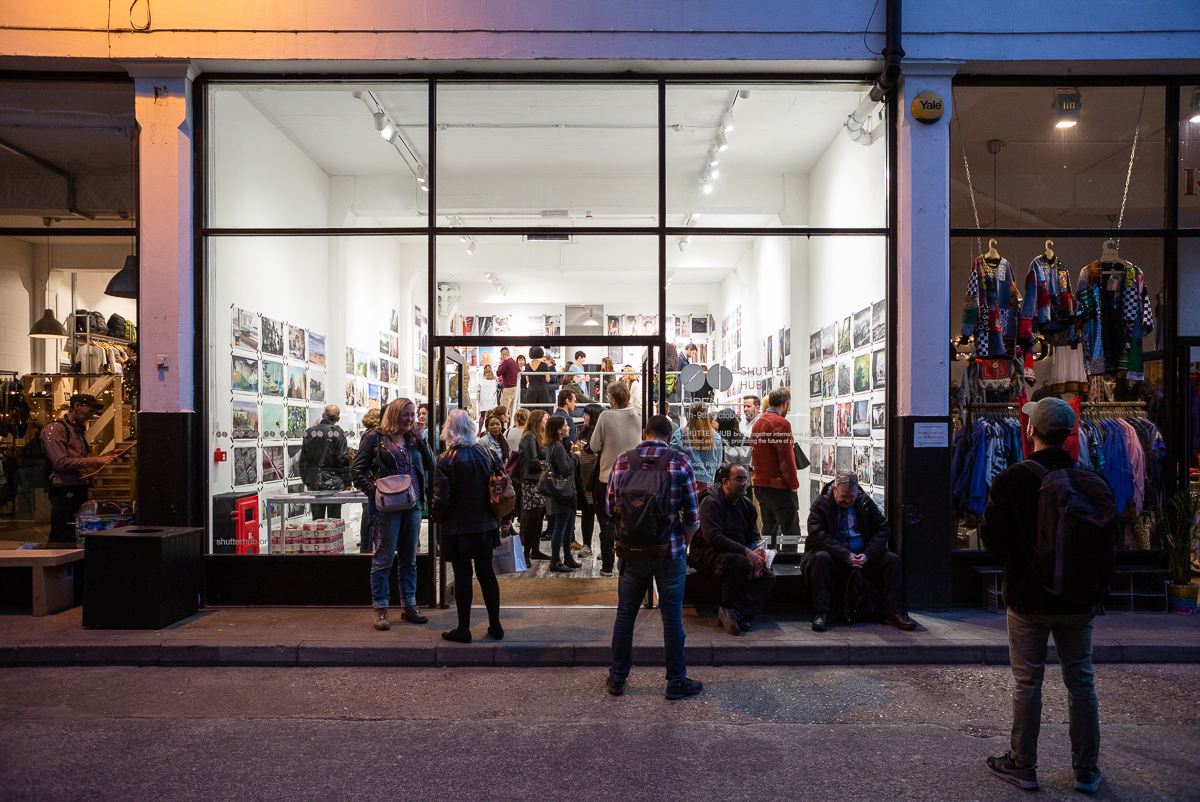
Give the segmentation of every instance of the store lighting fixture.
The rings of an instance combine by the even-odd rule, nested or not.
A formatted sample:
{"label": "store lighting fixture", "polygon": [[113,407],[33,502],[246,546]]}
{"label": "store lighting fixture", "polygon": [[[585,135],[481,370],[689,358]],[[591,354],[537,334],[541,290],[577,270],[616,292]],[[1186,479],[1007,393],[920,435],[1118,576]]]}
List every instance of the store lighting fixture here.
{"label": "store lighting fixture", "polygon": [[591,327],[600,326],[599,321],[596,320],[594,314],[594,309],[589,306],[589,317],[581,325]]}
{"label": "store lighting fixture", "polygon": [[383,138],[390,143],[395,137],[397,130],[394,124],[388,121],[380,131]]}
{"label": "store lighting fixture", "polygon": [[713,188],[711,182],[706,176],[701,179],[700,185],[701,189],[704,194],[712,194]]}
{"label": "store lighting fixture", "polygon": [[722,117],[720,124],[720,130],[722,133],[732,131],[734,128],[734,122],[732,109],[728,109]]}
{"label": "store lighting fixture", "polygon": [[53,339],[64,340],[68,338],[68,334],[62,324],[56,319],[52,310],[47,308],[44,313],[43,317],[33,324],[29,332],[28,337],[39,339]]}
{"label": "store lighting fixture", "polygon": [[718,133],[714,141],[716,150],[719,152],[725,151],[728,147],[728,141],[723,133]]}
{"label": "store lighting fixture", "polygon": [[693,238],[689,235],[679,237],[677,244],[680,251],[683,252],[690,243]]}
{"label": "store lighting fixture", "polygon": [[718,153],[715,148],[709,150],[707,158],[707,162],[709,166],[715,166],[719,164],[719,158]]}
{"label": "store lighting fixture", "polygon": [[1055,128],[1066,129],[1074,127],[1079,123],[1080,117],[1081,98],[1080,93],[1077,89],[1060,89],[1055,91],[1052,106],[1055,112],[1056,122]]}
{"label": "store lighting fixture", "polygon": [[134,255],[128,255],[122,268],[111,278],[106,287],[104,294],[110,296],[131,299],[138,298],[138,277],[137,260]]}
{"label": "store lighting fixture", "polygon": [[373,114],[374,125],[376,130],[382,132],[387,124],[387,119],[385,114],[381,111],[376,110]]}
{"label": "store lighting fixture", "polygon": [[720,173],[718,169],[709,165],[704,172],[704,176],[710,180],[710,181],[714,181],[720,177]]}
{"label": "store lighting fixture", "polygon": [[1190,122],[1195,123],[1200,123],[1200,89],[1196,89],[1193,93],[1192,103],[1191,107],[1192,115],[1190,118]]}
{"label": "store lighting fixture", "polygon": [[427,172],[424,165],[418,164],[415,172],[416,180],[419,184],[427,184]]}
{"label": "store lighting fixture", "polygon": [[469,255],[473,255],[477,247],[476,243],[471,237],[467,237],[467,242],[466,253]]}

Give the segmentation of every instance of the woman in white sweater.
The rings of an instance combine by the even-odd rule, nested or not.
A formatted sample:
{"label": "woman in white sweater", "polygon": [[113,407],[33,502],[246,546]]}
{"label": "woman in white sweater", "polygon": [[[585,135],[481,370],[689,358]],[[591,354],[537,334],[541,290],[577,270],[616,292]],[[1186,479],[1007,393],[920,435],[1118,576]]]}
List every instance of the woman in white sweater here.
{"label": "woman in white sweater", "polygon": [[635,448],[641,442],[642,424],[640,409],[630,405],[630,393],[628,384],[619,378],[608,386],[607,393],[610,409],[601,414],[589,441],[590,450],[599,455],[599,471],[595,497],[600,500],[600,535],[602,564],[600,575],[604,577],[613,577],[614,561],[614,523],[608,514],[604,501],[612,468],[620,454]]}

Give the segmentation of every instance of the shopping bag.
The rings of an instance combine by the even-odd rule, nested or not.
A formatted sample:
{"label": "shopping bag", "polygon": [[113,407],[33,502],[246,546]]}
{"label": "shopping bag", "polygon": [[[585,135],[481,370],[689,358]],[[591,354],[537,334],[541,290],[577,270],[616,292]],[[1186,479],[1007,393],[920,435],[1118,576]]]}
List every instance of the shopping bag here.
{"label": "shopping bag", "polygon": [[500,545],[493,551],[493,571],[498,575],[514,573],[527,570],[527,565],[524,555],[519,535],[514,534],[501,538]]}

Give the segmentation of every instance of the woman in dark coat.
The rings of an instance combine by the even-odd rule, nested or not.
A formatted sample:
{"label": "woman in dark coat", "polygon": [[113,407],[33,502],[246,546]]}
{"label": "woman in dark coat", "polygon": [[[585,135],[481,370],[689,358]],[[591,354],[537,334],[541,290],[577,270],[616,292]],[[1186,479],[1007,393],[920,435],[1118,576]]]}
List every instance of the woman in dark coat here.
{"label": "woman in dark coat", "polygon": [[595,532],[597,499],[594,494],[598,476],[598,455],[591,451],[588,442],[604,409],[600,404],[591,403],[584,408],[583,425],[579,432],[578,442],[580,447],[577,495],[577,500],[581,513],[581,540],[583,548],[580,552],[581,558],[593,555],[590,546]]}
{"label": "woman in dark coat", "polygon": [[549,496],[546,500],[546,509],[551,530],[551,571],[569,572],[583,566],[572,558],[570,548],[570,534],[575,502],[575,457],[567,451],[564,441],[569,432],[566,419],[560,416],[551,416],[546,423],[546,437],[549,442],[546,459],[552,477],[568,480],[565,484],[570,490],[570,496],[561,498]]}
{"label": "woman in dark coat", "polygon": [[538,485],[546,457],[546,421],[548,416],[545,410],[537,409],[530,412],[518,449],[519,457],[517,476],[521,483],[520,535],[527,562],[534,560],[548,560],[549,556],[540,551],[540,542],[545,514],[545,498],[538,491]]}

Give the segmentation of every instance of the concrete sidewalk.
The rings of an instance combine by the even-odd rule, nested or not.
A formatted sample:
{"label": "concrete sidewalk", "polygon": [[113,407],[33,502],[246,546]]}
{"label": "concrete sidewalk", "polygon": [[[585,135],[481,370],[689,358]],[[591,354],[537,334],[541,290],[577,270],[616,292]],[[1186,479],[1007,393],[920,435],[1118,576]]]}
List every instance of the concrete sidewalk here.
{"label": "concrete sidewalk", "polygon": [[[507,636],[499,643],[487,636],[484,610],[473,611],[475,642],[469,645],[446,643],[439,634],[457,625],[455,610],[427,610],[431,621],[422,627],[396,620],[388,633],[373,630],[369,608],[211,608],[161,631],[82,629],[80,607],[52,616],[0,615],[0,666],[53,665],[347,666],[608,665],[613,608],[504,608],[501,613]],[[733,638],[718,628],[711,610],[684,609],[689,665],[1007,664],[1008,656],[1004,616],[976,610],[913,614],[923,629],[909,634],[878,623],[837,627],[824,634],[812,633],[809,615],[765,615],[756,620],[754,631]],[[1096,618],[1094,657],[1096,663],[1200,663],[1200,616],[1122,613]],[[642,665],[663,665],[662,633],[658,610],[641,611],[635,632],[635,662]]]}

